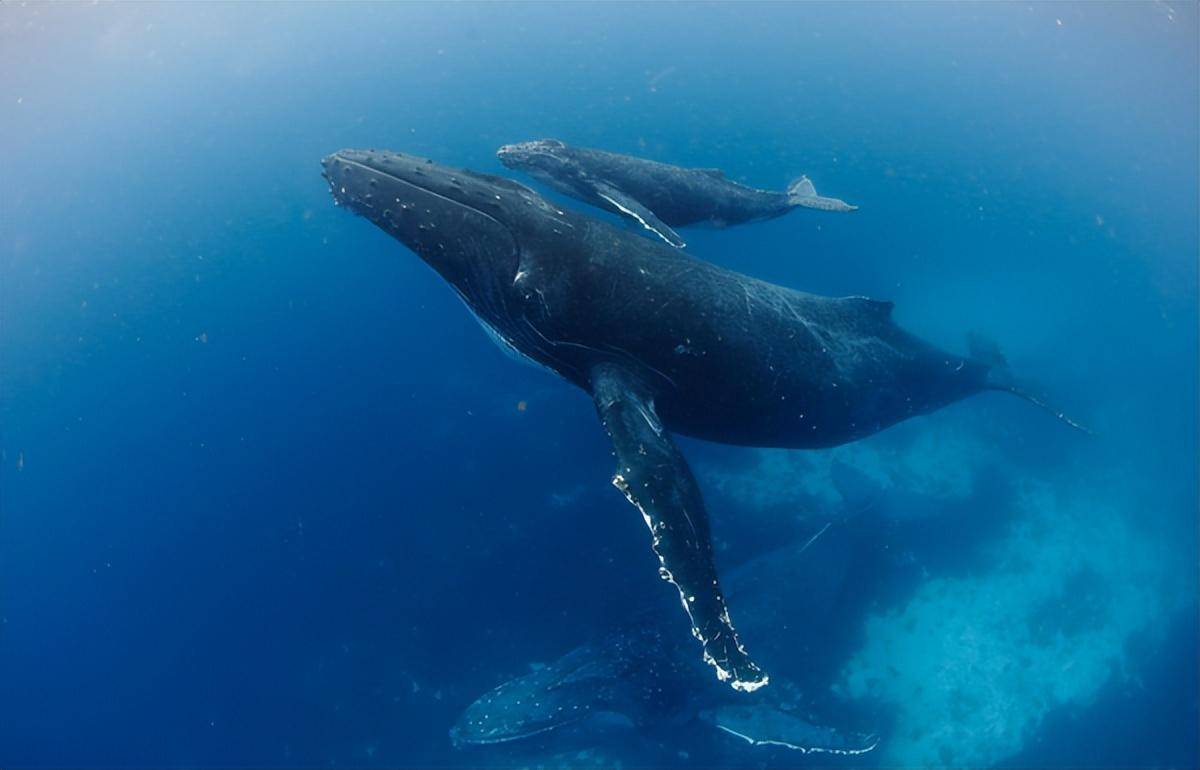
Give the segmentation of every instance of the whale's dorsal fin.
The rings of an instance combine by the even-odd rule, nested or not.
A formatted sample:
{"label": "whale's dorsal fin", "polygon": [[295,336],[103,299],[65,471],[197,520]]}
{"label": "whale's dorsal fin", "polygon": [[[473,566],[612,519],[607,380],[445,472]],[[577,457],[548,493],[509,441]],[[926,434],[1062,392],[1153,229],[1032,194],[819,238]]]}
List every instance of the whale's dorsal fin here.
{"label": "whale's dorsal fin", "polygon": [[725,173],[720,168],[700,168],[695,170],[717,179],[726,179]]}
{"label": "whale's dorsal fin", "polygon": [[660,576],[677,587],[683,605],[691,621],[693,635],[703,644],[703,659],[716,670],[717,678],[730,684],[734,689],[749,692],[766,685],[769,679],[745,652],[731,623],[716,573],[706,511],[696,482],[687,463],[659,421],[650,393],[635,374],[617,364],[601,363],[591,371],[591,389],[598,416],[611,439],[618,466],[612,482],[640,512],[651,532],[652,546],[660,562]]}
{"label": "whale's dorsal fin", "polygon": [[853,303],[865,312],[880,321],[890,321],[891,319],[894,306],[894,302],[883,300],[878,300],[862,296],[849,296],[841,298],[845,301]]}
{"label": "whale's dorsal fin", "polygon": [[638,222],[642,227],[650,231],[675,248],[682,248],[687,245],[678,234],[661,220],[649,209],[640,202],[623,191],[605,182],[596,181],[591,184],[596,195],[617,209],[619,213]]}

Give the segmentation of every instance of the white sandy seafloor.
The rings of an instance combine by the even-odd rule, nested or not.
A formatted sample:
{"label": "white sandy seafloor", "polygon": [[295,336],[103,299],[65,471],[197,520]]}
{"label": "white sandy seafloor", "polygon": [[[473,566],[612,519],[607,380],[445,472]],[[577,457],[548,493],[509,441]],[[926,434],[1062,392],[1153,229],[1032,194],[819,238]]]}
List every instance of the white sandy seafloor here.
{"label": "white sandy seafloor", "polygon": [[[1143,500],[1123,499],[1114,490],[1129,490],[1116,479],[1024,479],[1014,495],[1007,532],[998,535],[979,571],[966,576],[932,576],[902,605],[866,617],[863,643],[837,676],[833,692],[846,699],[868,699],[889,708],[897,719],[880,744],[878,760],[885,766],[991,766],[1023,751],[1049,713],[1061,707],[1086,707],[1106,685],[1138,678],[1137,661],[1126,656],[1126,643],[1161,632],[1188,600],[1165,541],[1130,518],[1145,515]],[[715,468],[702,471],[706,482],[751,506],[778,511],[781,504],[837,503],[828,468],[836,458],[861,470],[887,491],[910,492],[951,502],[967,500],[985,468],[995,469],[1003,463],[976,425],[966,425],[960,414],[931,416],[921,429],[820,452],[759,451],[760,459],[745,473],[723,476]],[[1013,468],[1013,479],[1029,475]]]}

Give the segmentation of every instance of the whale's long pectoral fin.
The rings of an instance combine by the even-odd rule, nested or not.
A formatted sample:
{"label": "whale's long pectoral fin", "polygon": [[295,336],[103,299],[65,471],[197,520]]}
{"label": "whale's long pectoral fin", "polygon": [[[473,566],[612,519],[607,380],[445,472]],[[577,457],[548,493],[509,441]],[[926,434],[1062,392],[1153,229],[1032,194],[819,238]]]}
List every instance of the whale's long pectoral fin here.
{"label": "whale's long pectoral fin", "polygon": [[593,182],[592,184],[596,195],[613,206],[623,215],[638,222],[642,227],[654,233],[663,240],[675,248],[683,248],[687,245],[676,232],[663,222],[649,209],[633,197],[609,184],[602,182]]}
{"label": "whale's long pectoral fin", "polygon": [[718,678],[737,690],[751,692],[768,683],[767,675],[747,656],[732,625],[715,571],[707,516],[697,484],[688,465],[657,417],[652,398],[638,378],[621,366],[606,363],[595,366],[591,375],[592,394],[601,422],[611,439],[619,466],[611,481],[642,514],[652,536],[652,545],[660,563],[660,576],[675,585],[691,622],[693,634],[702,644],[704,660],[715,668]]}
{"label": "whale's long pectoral fin", "polygon": [[846,733],[814,724],[762,702],[754,704],[725,706],[701,713],[701,720],[754,746],[786,748],[804,753],[824,753],[854,755],[866,753],[874,749],[878,743],[877,736]]}

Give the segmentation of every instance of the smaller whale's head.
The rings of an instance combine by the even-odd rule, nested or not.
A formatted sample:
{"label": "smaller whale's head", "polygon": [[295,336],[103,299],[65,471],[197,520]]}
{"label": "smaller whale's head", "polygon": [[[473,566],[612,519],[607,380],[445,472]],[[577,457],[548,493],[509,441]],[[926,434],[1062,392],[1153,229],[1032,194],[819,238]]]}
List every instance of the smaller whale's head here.
{"label": "smaller whale's head", "polygon": [[497,152],[497,157],[506,167],[526,172],[544,181],[552,181],[568,174],[574,165],[568,154],[569,147],[561,141],[551,139],[540,140],[504,145]]}
{"label": "smaller whale's head", "polygon": [[471,301],[470,293],[511,283],[519,261],[520,242],[553,232],[562,213],[528,188],[510,180],[438,164],[426,159],[390,151],[346,149],[322,159],[323,175],[328,182],[335,202],[364,217],[414,251]]}

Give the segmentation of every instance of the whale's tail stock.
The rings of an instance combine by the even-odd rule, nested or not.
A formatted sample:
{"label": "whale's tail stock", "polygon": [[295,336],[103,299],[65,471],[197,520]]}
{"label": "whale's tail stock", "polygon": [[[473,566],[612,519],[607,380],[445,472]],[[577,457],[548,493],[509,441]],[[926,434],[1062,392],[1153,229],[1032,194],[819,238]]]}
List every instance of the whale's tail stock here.
{"label": "whale's tail stock", "polygon": [[1007,392],[1025,400],[1048,412],[1062,422],[1079,431],[1090,436],[1096,435],[1092,430],[1078,422],[1059,409],[1049,404],[1036,390],[1031,384],[1020,379],[1014,375],[997,343],[983,335],[973,332],[968,335],[969,355],[972,360],[988,366],[987,388]]}
{"label": "whale's tail stock", "polygon": [[817,194],[814,186],[807,176],[801,176],[789,185],[787,191],[788,198],[791,205],[827,211],[849,212],[857,210],[858,207],[836,198],[824,197]]}

